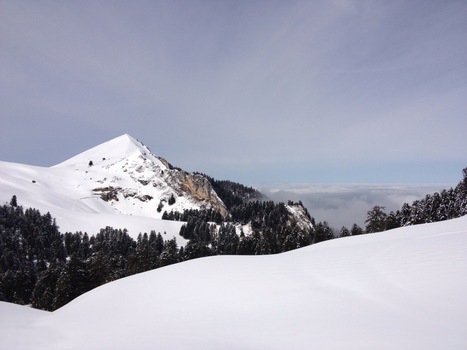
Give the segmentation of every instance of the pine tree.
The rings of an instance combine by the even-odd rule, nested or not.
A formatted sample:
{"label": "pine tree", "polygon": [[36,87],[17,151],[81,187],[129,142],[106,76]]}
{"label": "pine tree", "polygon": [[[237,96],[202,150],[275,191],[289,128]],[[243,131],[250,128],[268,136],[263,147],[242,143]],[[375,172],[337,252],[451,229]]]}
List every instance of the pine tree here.
{"label": "pine tree", "polygon": [[238,245],[237,254],[240,255],[253,255],[255,254],[255,250],[256,240],[254,236],[245,236],[241,237]]}
{"label": "pine tree", "polygon": [[160,257],[160,266],[165,266],[179,262],[178,261],[178,246],[175,238],[172,239],[164,243],[164,249],[161,254]]}
{"label": "pine tree", "polygon": [[333,237],[332,229],[331,229],[326,221],[322,222],[324,223],[320,222],[316,225],[315,224],[314,237],[313,242],[316,243],[332,239]]}
{"label": "pine tree", "polygon": [[54,299],[56,286],[61,273],[61,267],[57,265],[51,265],[47,270],[43,271],[35,286],[32,296],[32,300],[31,301],[32,307],[48,311],[52,311],[54,309],[53,306]]}
{"label": "pine tree", "polygon": [[185,247],[183,251],[183,260],[189,260],[198,258],[203,257],[210,256],[212,252],[210,248],[205,244],[200,242],[194,242],[190,241]]}
{"label": "pine tree", "polygon": [[384,211],[385,207],[377,206],[376,204],[371,210],[367,212],[367,218],[365,222],[367,224],[365,229],[366,233],[371,233],[384,231],[386,228],[386,223],[387,215]]}
{"label": "pine tree", "polygon": [[173,194],[172,193],[168,200],[168,204],[171,205],[175,204],[176,201],[175,198]]}
{"label": "pine tree", "polygon": [[89,260],[88,267],[88,283],[87,288],[92,289],[97,287],[112,280],[113,280],[112,275],[111,264],[109,258],[103,252],[99,252],[91,257]]}
{"label": "pine tree", "polygon": [[340,231],[339,236],[340,237],[345,237],[350,236],[350,231],[346,228],[348,227],[343,226]]}
{"label": "pine tree", "polygon": [[17,207],[17,199],[16,195],[13,195],[10,201],[10,206],[15,207]]}
{"label": "pine tree", "polygon": [[395,214],[392,210],[388,216],[387,215],[385,229],[388,230],[400,227],[400,220],[401,222],[400,216],[400,212],[398,211],[395,212]]}
{"label": "pine tree", "polygon": [[15,279],[15,295],[14,302],[18,304],[30,304],[33,291],[36,281],[36,277],[35,272],[33,267],[29,266],[23,266],[16,272]]}
{"label": "pine tree", "polygon": [[298,243],[295,235],[293,234],[289,234],[286,238],[284,242],[282,247],[282,251],[284,252],[296,249],[298,248]]}
{"label": "pine tree", "polygon": [[15,275],[11,270],[7,270],[5,274],[3,274],[2,278],[0,281],[0,295],[2,296],[2,300],[4,301],[11,302],[15,302],[15,296],[17,288],[16,287],[16,280]]}
{"label": "pine tree", "polygon": [[363,229],[358,225],[355,223],[354,223],[351,228],[350,231],[350,235],[353,236],[360,235],[365,233]]}
{"label": "pine tree", "polygon": [[56,290],[53,305],[54,310],[59,308],[85,292],[89,290],[88,283],[88,278],[86,264],[75,254],[70,257],[70,259],[62,271],[57,282]]}

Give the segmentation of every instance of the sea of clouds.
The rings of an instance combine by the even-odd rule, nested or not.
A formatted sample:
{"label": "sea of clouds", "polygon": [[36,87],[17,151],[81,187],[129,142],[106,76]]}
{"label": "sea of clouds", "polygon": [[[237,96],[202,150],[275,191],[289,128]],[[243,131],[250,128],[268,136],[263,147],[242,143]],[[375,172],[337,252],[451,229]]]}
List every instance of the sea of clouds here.
{"label": "sea of clouds", "polygon": [[377,205],[385,207],[386,213],[400,209],[404,203],[412,204],[413,201],[423,198],[427,195],[454,187],[450,184],[297,184],[293,185],[265,185],[256,187],[269,198],[275,201],[301,201],[316,221],[327,221],[332,228],[339,231],[342,226],[349,228],[355,223],[364,228],[368,210]]}

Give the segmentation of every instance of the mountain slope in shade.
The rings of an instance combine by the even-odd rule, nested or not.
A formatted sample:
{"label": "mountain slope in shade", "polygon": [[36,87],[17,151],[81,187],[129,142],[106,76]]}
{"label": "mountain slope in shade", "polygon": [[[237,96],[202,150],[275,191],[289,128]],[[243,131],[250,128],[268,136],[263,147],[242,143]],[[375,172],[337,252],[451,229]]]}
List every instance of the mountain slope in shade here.
{"label": "mountain slope in shade", "polygon": [[226,215],[226,209],[206,178],[198,174],[190,174],[178,169],[172,169],[166,161],[153,155],[148,148],[130,136],[126,134],[95,147],[50,168],[40,167],[4,162],[0,162],[0,201],[7,202],[13,195],[17,196],[19,205],[36,208],[44,213],[48,211],[56,218],[61,231],[85,231],[91,234],[97,233],[102,227],[127,228],[134,237],[140,232],[149,232],[153,229],[160,232],[167,231],[171,236],[178,235],[181,223],[160,220],[164,211],[182,211],[186,209],[196,209],[213,208]]}
{"label": "mountain slope in shade", "polygon": [[467,349],[467,343],[467,217],[448,221],[402,228],[380,233],[333,240],[278,255],[264,256],[222,256],[197,259],[118,280],[90,291],[53,313],[42,312],[24,307],[0,302],[0,336],[2,349],[163,349],[442,349]]}

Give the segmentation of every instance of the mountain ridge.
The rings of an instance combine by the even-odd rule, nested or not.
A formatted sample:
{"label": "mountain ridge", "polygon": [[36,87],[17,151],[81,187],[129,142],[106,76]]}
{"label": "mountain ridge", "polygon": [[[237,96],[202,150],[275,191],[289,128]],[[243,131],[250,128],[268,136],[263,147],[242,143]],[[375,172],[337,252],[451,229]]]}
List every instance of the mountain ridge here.
{"label": "mountain ridge", "polygon": [[[160,220],[165,210],[182,211],[186,209],[215,209],[223,215],[228,214],[225,206],[212,188],[208,180],[199,174],[189,173],[177,168],[171,167],[166,160],[153,154],[147,147],[127,133],[82,152],[52,167],[40,167],[8,162],[0,162],[0,200],[6,202],[15,194],[25,207],[37,208],[43,212],[52,212],[57,219],[58,224],[66,231],[98,231],[96,225],[79,224],[95,222],[96,218],[89,218],[90,214],[115,215],[116,220],[109,220],[108,224],[99,220],[101,228],[110,224],[125,225],[119,216],[125,215],[129,225],[129,229],[134,235],[161,226],[169,230],[171,235],[176,235],[180,227],[179,223],[172,224],[165,223],[161,225]],[[129,216],[142,218],[146,223],[142,226],[137,224]],[[74,216],[82,217],[78,220],[73,220]]]}
{"label": "mountain ridge", "polygon": [[[190,173],[173,166],[165,159],[152,153],[147,146],[128,134],[124,134],[93,147],[51,167],[38,167],[14,163],[0,162],[0,201],[8,202],[13,195],[17,196],[21,205],[53,214],[62,232],[75,232],[80,231],[92,234],[109,225],[121,229],[126,228],[135,239],[139,233],[154,230],[179,238],[182,245],[184,241],[179,235],[182,222],[162,220],[167,212],[183,213],[188,210],[213,210],[226,219],[232,207],[253,200],[265,200],[264,196],[257,190],[226,180],[218,181],[207,175],[196,172]],[[310,220],[304,214],[299,220]]]}

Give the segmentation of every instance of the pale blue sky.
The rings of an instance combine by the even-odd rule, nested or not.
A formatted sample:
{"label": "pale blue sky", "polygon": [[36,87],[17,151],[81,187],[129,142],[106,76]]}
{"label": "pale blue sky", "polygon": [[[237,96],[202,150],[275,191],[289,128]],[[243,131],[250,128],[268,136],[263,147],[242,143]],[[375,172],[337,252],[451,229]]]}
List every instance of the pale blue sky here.
{"label": "pale blue sky", "polygon": [[467,1],[381,1],[377,0],[287,1],[0,1],[0,160],[47,166],[53,165],[91,147],[125,133],[141,140],[156,154],[189,171],[201,171],[220,179],[229,179],[245,183],[348,182],[367,182],[458,183],[467,160]]}

